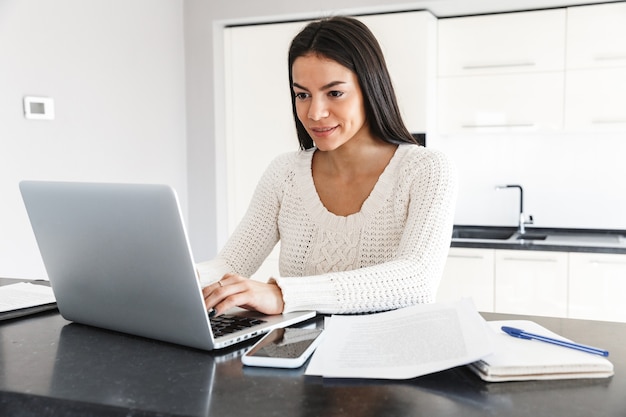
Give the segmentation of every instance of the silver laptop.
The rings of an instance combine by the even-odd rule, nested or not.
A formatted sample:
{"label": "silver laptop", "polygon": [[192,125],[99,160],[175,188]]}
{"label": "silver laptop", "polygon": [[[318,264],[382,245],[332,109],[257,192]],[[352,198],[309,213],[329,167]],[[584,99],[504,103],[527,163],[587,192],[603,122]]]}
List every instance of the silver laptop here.
{"label": "silver laptop", "polygon": [[218,330],[207,314],[175,191],[164,185],[22,181],[20,189],[60,313],[67,320],[206,350],[222,348],[267,332],[275,327],[285,327],[315,316],[314,310],[270,316],[238,309],[227,312],[232,319],[245,321],[236,325],[229,323]]}

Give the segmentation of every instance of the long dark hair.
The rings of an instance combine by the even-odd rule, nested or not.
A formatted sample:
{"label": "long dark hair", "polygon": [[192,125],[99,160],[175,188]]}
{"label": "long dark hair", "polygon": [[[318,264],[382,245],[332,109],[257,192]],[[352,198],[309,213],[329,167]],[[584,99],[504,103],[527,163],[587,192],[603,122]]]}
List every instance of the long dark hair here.
{"label": "long dark hair", "polygon": [[382,51],[377,40],[367,26],[358,20],[350,17],[337,16],[308,24],[292,41],[288,56],[289,86],[292,98],[292,108],[301,149],[309,149],[314,147],[314,143],[297,116],[296,107],[296,99],[293,93],[293,78],[292,69],[294,61],[299,57],[313,53],[335,61],[354,72],[357,77],[364,98],[365,115],[373,135],[386,142],[397,144],[407,143],[418,144],[409,132],[402,119],[391,80]]}

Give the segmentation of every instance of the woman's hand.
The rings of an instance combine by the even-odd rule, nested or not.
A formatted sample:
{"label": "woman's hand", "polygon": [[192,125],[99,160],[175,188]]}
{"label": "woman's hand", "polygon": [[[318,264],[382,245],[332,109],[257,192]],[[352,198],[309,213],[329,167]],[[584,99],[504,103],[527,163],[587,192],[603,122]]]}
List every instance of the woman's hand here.
{"label": "woman's hand", "polygon": [[269,315],[282,313],[284,308],[284,304],[281,291],[277,284],[273,283],[265,283],[246,278],[236,274],[226,274],[218,281],[202,289],[205,304],[208,310],[215,309],[215,315],[218,315],[233,307],[239,307],[250,310],[254,310]]}

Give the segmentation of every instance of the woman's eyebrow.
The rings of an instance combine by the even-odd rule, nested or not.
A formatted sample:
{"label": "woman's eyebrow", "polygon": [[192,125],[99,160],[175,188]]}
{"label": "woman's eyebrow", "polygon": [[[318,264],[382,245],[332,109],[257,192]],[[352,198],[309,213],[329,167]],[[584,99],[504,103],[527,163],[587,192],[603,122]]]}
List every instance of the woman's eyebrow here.
{"label": "woman's eyebrow", "polygon": [[[333,81],[321,87],[321,90],[326,90],[334,87],[341,84],[346,84],[346,82],[344,81]],[[295,82],[294,82],[292,86],[306,91],[311,91],[306,88],[307,87],[302,86]]]}

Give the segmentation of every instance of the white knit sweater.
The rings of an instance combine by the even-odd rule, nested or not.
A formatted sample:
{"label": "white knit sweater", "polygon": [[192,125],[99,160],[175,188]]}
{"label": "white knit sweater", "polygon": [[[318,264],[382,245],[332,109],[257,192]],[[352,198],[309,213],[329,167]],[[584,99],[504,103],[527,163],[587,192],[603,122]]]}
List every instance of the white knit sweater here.
{"label": "white knit sweater", "polygon": [[261,178],[245,216],[216,259],[197,265],[203,283],[218,279],[227,271],[249,277],[255,273],[280,239],[280,277],[272,277],[282,290],[285,312],[300,310],[316,310],[322,313],[352,313],[380,311],[434,301],[450,244],[457,184],[455,171],[449,160],[440,152],[415,145],[400,145],[359,212],[348,216],[337,216],[327,210],[318,197],[311,173],[312,150],[287,153],[276,158]]}

